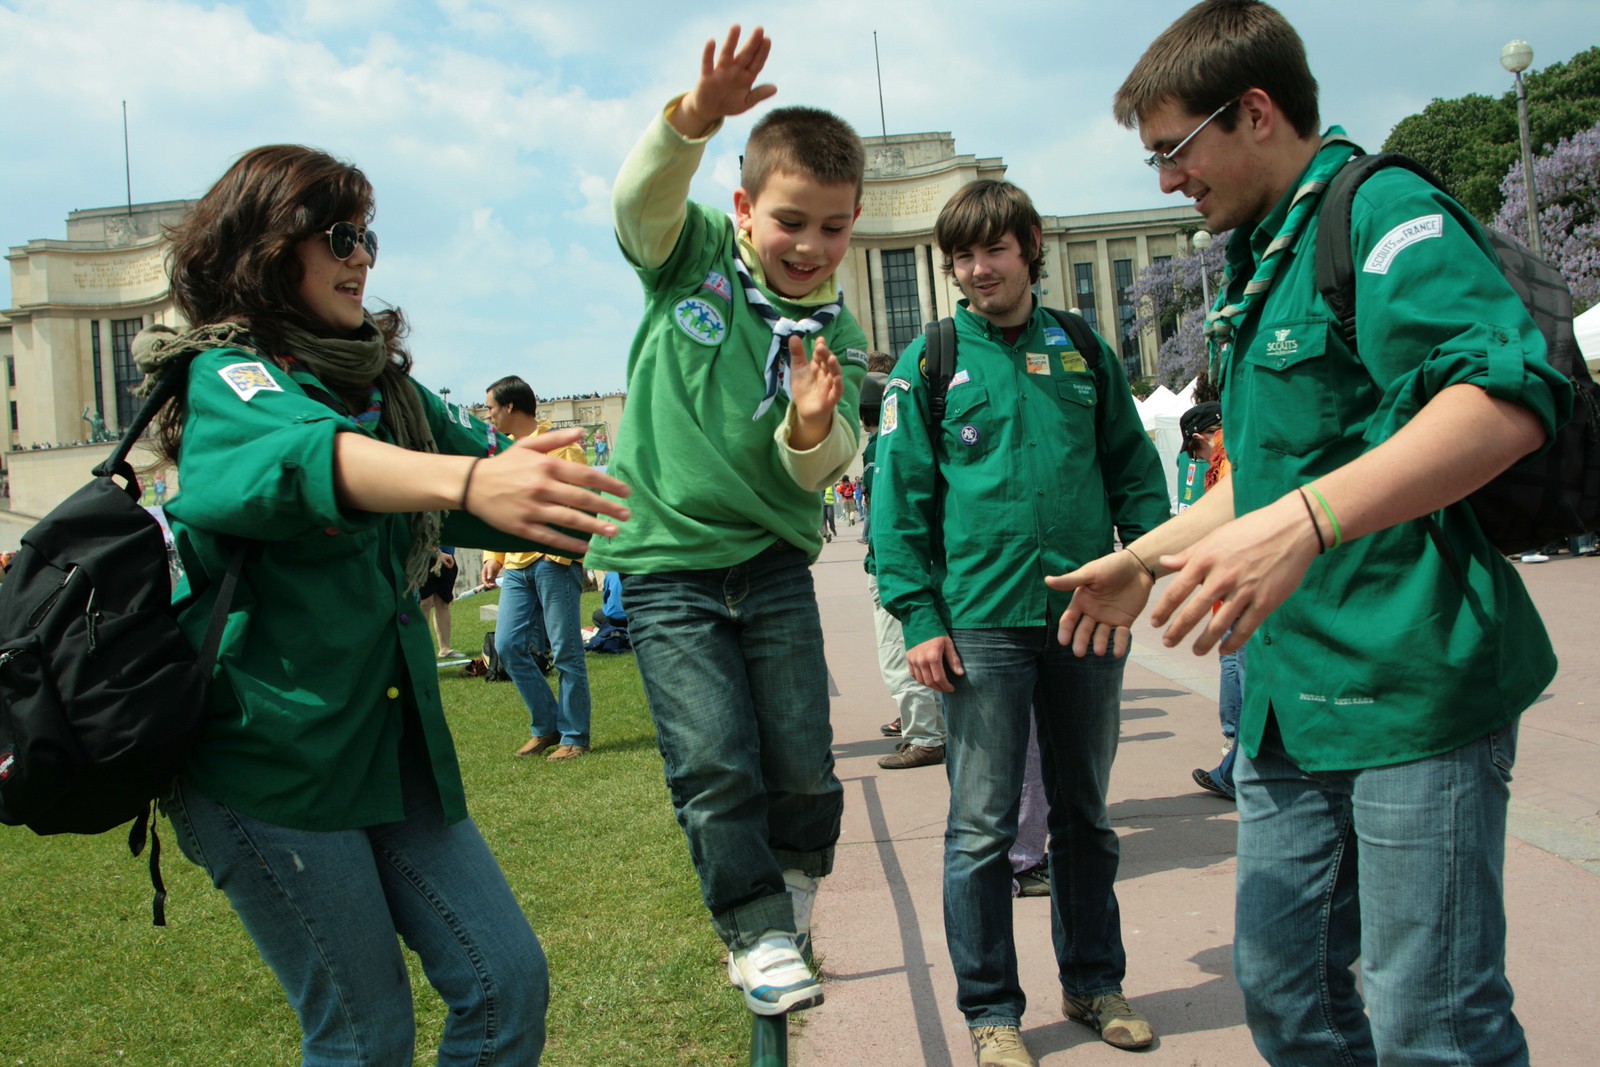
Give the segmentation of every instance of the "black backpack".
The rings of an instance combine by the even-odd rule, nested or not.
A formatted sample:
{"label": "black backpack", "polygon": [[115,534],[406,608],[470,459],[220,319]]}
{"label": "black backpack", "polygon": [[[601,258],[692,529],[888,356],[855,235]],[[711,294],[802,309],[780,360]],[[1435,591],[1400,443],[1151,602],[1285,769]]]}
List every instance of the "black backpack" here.
{"label": "black backpack", "polygon": [[[508,681],[512,680],[504,667],[498,652],[496,642],[496,631],[490,630],[485,635],[483,642],[484,680],[490,682]],[[546,677],[552,672],[554,666],[552,655],[549,651],[531,650],[535,663]]]}
{"label": "black backpack", "polygon": [[164,925],[164,891],[159,872],[159,844],[152,822],[152,802],[165,796],[203,731],[215,658],[246,550],[239,547],[221,584],[203,646],[198,654],[178,626],[164,536],[158,521],[139,504],[141,490],[127,457],[146,426],[187,376],[183,367],[165,373],[109,458],[93,469],[94,480],[65,500],[25,535],[0,591],[0,823],[26,826],[40,834],[98,834],[133,820],[128,846],[137,857],[149,836],[155,924]]}
{"label": "black backpack", "polygon": [[[1557,431],[1547,450],[1539,457],[1512,467],[1466,498],[1489,541],[1502,553],[1515,554],[1600,528],[1600,387],[1592,378],[1574,338],[1572,294],[1560,272],[1511,236],[1487,229],[1502,272],[1547,341],[1549,364],[1572,383],[1575,396],[1571,420]],[[1323,196],[1316,251],[1317,289],[1338,319],[1344,340],[1355,351],[1355,266],[1351,244],[1351,205],[1358,187],[1375,172],[1388,167],[1403,167],[1442,189],[1441,183],[1421,164],[1401,154],[1360,155],[1341,169]]]}

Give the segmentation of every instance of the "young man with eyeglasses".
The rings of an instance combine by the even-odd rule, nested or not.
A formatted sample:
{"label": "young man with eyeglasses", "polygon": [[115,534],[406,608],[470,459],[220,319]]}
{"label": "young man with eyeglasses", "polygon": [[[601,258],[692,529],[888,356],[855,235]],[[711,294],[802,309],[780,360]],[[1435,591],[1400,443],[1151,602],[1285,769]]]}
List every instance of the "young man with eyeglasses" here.
{"label": "young man with eyeglasses", "polygon": [[1189,196],[1213,233],[1233,228],[1225,283],[1208,326],[1233,473],[1182,514],[1141,539],[1050,585],[1076,591],[1058,632],[1079,654],[1123,643],[1107,631],[1133,622],[1160,573],[1177,573],[1151,614],[1170,646],[1195,632],[1195,652],[1251,646],[1235,776],[1239,814],[1235,968],[1255,1044],[1269,1063],[1299,1066],[1392,1064],[1521,1065],[1529,1060],[1506,975],[1502,873],[1508,789],[1519,717],[1553,676],[1556,661],[1538,614],[1512,568],[1485,538],[1463,496],[1542,446],[1571,411],[1571,389],[1547,364],[1545,341],[1506,282],[1479,225],[1454,200],[1402,169],[1380,171],[1359,189],[1351,219],[1358,314],[1352,347],[1317,291],[1314,260],[1320,193],[1356,149],[1337,126],[1318,136],[1317,90],[1299,37],[1277,11],[1253,0],[1209,0],[1191,9],[1152,44],[1116,95],[1113,113],[1153,150],[1162,190]]}
{"label": "young man with eyeglasses", "polygon": [[1016,837],[1031,719],[1036,721],[1048,818],[1054,940],[1064,1012],[1121,1049],[1150,1046],[1153,1030],[1122,994],[1126,962],[1114,885],[1120,853],[1105,801],[1118,740],[1123,661],[1109,654],[1081,660],[1054,641],[1051,626],[1067,602],[1044,587],[1041,578],[1111,550],[1115,530],[1128,540],[1163,522],[1170,508],[1160,459],[1142,426],[1118,358],[1102,341],[1099,352],[1082,352],[1033,294],[1043,263],[1040,219],[1026,193],[1007,182],[982,180],[958,189],[936,219],[934,234],[946,271],[965,295],[954,317],[958,351],[941,424],[929,426],[929,390],[920,338],[906,349],[885,389],[878,442],[873,549],[882,604],[903,623],[907,662],[917,683],[944,694],[950,808],[944,858],[945,927],[958,993],[980,1067],[1034,1067],[1019,1030],[1025,1005],[1013,936],[1011,847]]}

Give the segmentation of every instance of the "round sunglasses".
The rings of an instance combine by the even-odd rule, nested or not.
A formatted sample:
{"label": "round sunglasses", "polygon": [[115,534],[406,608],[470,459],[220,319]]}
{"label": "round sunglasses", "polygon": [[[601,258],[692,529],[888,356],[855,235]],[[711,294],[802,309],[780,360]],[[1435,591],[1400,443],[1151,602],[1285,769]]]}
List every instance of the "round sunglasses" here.
{"label": "round sunglasses", "polygon": [[365,227],[358,227],[349,221],[342,221],[334,224],[324,232],[328,236],[331,251],[336,258],[343,261],[353,255],[358,244],[366,249],[371,265],[375,266],[378,253],[378,239],[375,231]]}

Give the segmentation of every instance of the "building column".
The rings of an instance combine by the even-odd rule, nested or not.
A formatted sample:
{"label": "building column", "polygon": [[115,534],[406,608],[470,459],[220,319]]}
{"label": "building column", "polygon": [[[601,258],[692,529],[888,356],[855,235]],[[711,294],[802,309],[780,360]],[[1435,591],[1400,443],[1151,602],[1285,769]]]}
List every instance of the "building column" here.
{"label": "building column", "polygon": [[875,350],[890,351],[890,338],[886,310],[886,296],[882,260],[882,250],[876,247],[868,248],[868,271],[872,305],[873,343]]}
{"label": "building column", "polygon": [[918,282],[917,289],[921,321],[926,323],[937,319],[934,309],[934,295],[930,282],[932,275],[930,268],[930,246],[920,242],[914,247],[916,277]]}

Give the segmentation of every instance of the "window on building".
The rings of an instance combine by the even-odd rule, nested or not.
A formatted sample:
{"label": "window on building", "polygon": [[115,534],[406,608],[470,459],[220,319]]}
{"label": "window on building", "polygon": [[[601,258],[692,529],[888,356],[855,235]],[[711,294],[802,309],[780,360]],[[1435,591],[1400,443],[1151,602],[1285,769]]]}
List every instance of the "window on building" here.
{"label": "window on building", "polygon": [[89,324],[91,336],[91,356],[94,410],[104,419],[104,395],[99,320],[91,320]]}
{"label": "window on building", "polygon": [[[133,338],[143,327],[142,317],[123,320],[111,320],[111,327],[114,385],[116,400],[118,428],[130,425],[137,412],[140,401],[131,394],[131,390],[142,381],[143,376],[135,364],[131,350]],[[95,358],[95,366],[99,368],[99,359]]]}
{"label": "window on building", "polygon": [[10,422],[9,424],[12,434],[16,435],[18,431],[18,406],[16,401],[10,401],[9,406]]}
{"label": "window on building", "polygon": [[1133,326],[1135,309],[1130,292],[1133,281],[1133,261],[1129,259],[1113,260],[1113,275],[1117,305],[1117,347],[1123,361],[1126,374],[1130,380],[1142,376],[1142,370],[1138,345]]}
{"label": "window on building", "polygon": [[9,387],[16,387],[15,356],[7,356],[7,383]]}
{"label": "window on building", "polygon": [[1099,330],[1098,322],[1094,280],[1094,265],[1090,263],[1078,263],[1074,265],[1075,283],[1075,304],[1092,329]]}
{"label": "window on building", "polygon": [[898,357],[904,349],[921,334],[922,324],[914,250],[900,250],[887,250],[882,253],[883,279],[891,355]]}

